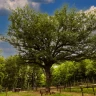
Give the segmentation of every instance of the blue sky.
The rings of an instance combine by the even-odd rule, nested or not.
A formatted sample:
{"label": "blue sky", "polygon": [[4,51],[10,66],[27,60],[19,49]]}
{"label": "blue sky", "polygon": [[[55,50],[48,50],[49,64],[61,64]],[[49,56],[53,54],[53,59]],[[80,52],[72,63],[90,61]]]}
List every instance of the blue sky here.
{"label": "blue sky", "polygon": [[[34,8],[37,12],[38,11],[45,13],[48,13],[49,15],[53,15],[55,10],[60,8],[61,7],[65,4],[69,4],[69,7],[75,6],[78,10],[86,10],[90,8],[92,6],[96,6],[96,0],[0,0],[0,34],[5,35],[3,34],[7,33],[8,28],[9,24],[8,18],[10,14],[10,12],[9,8],[14,9],[18,8],[16,7],[21,7],[21,8],[27,4],[28,5],[32,7],[30,8]],[[16,54],[16,50],[12,47],[13,46],[5,42],[1,41],[0,42],[0,48],[2,51],[2,55],[6,57],[12,55]]]}

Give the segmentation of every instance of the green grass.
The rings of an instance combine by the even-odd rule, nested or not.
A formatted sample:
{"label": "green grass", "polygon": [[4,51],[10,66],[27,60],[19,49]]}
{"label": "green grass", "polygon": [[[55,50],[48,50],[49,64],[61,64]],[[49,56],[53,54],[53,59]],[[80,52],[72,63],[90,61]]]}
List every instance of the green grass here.
{"label": "green grass", "polygon": [[[47,95],[43,94],[43,96],[81,96],[82,92],[81,94],[81,89],[77,87],[78,88],[74,87],[76,88],[71,89],[71,93],[69,88],[68,90],[67,88],[61,91],[61,93],[51,94],[52,95]],[[7,95],[6,94],[6,92],[4,92],[0,93],[0,96],[36,96],[41,96],[39,91],[26,91],[16,92],[12,92],[11,91],[7,92]],[[85,88],[83,89],[84,95],[85,96],[93,96],[94,92],[93,94],[93,89],[91,88]],[[96,88],[94,88],[94,89],[96,93]],[[88,93],[88,95],[85,94]],[[59,90],[57,91],[59,92]]]}
{"label": "green grass", "polygon": [[2,93],[0,93],[0,96],[6,96],[6,94]]}
{"label": "green grass", "polygon": [[[91,88],[83,88],[83,92],[86,93],[90,94],[94,94],[93,89]],[[77,92],[81,93],[81,89],[77,87],[78,88],[71,88],[71,92]],[[63,91],[68,92],[70,92],[70,89],[65,88]],[[94,88],[95,94],[96,92],[96,88]]]}
{"label": "green grass", "polygon": [[[27,92],[18,92],[20,93],[16,92],[8,92],[7,95],[6,94],[6,92],[4,92],[0,93],[0,96],[37,96],[41,96],[39,92],[35,92],[29,91],[30,92],[25,91]],[[58,94],[46,95],[42,95],[45,96],[71,96],[73,95],[68,95],[57,93]]]}
{"label": "green grass", "polygon": [[54,96],[72,96],[70,95],[62,94],[58,93],[58,94],[51,95]]}
{"label": "green grass", "polygon": [[[6,94],[6,92],[2,92],[1,94],[0,92],[0,96],[31,96],[35,96],[30,92],[18,92],[20,93],[16,92],[7,92],[7,95]],[[38,95],[37,94],[37,96],[38,96]]]}
{"label": "green grass", "polygon": [[[81,89],[79,87],[75,88],[77,87],[71,89],[71,93],[69,88],[68,90],[67,88],[63,90],[61,91],[63,92],[59,93],[48,95],[44,95],[43,93],[43,96],[81,96]],[[26,91],[16,92],[12,92],[11,91],[7,92],[7,95],[6,94],[6,92],[4,92],[0,93],[0,96],[36,96],[41,96],[39,91],[35,92],[37,91]],[[85,96],[93,96],[94,93],[92,88],[85,88],[83,89],[84,95]],[[95,92],[96,94],[96,88],[94,88]],[[88,95],[84,94],[87,93],[88,93]],[[57,91],[59,92],[59,90]]]}

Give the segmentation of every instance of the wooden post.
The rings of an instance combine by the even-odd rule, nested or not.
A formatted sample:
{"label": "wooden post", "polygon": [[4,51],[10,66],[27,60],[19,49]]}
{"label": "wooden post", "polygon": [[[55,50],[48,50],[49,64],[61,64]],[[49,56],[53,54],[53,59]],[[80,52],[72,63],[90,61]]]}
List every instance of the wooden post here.
{"label": "wooden post", "polygon": [[83,87],[79,87],[81,88],[82,96],[84,96],[83,91]]}
{"label": "wooden post", "polygon": [[66,87],[64,84],[64,91]]}
{"label": "wooden post", "polygon": [[38,88],[36,84],[36,90],[37,92],[37,88]]}
{"label": "wooden post", "polygon": [[8,96],[8,88],[6,88],[6,96]]}
{"label": "wooden post", "polygon": [[92,76],[92,82],[94,85],[94,78]]}
{"label": "wooden post", "polygon": [[88,79],[86,77],[86,85],[89,86],[88,83]]}
{"label": "wooden post", "polygon": [[71,93],[71,81],[70,83],[70,87],[69,88]]}
{"label": "wooden post", "polygon": [[60,89],[60,94],[61,92],[61,87],[59,87]]}
{"label": "wooden post", "polygon": [[57,90],[58,92],[58,87],[59,87],[57,84],[56,88],[57,86]]}
{"label": "wooden post", "polygon": [[93,91],[94,95],[95,96],[95,93],[94,86],[92,86]]}
{"label": "wooden post", "polygon": [[70,87],[70,93],[71,91],[71,85]]}

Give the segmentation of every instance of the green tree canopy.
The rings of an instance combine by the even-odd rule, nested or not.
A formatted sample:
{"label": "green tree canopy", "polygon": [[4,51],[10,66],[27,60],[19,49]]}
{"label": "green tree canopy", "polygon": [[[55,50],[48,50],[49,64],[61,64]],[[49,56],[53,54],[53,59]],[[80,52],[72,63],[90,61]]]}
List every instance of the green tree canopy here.
{"label": "green tree canopy", "polygon": [[38,64],[41,67],[45,69],[46,75],[47,87],[49,87],[51,79],[50,69],[53,64],[59,62],[69,60],[74,60],[78,61],[87,58],[94,58],[96,54],[96,36],[94,35],[92,35],[92,31],[95,30],[96,26],[96,16],[93,14],[87,14],[86,16],[86,13],[82,11],[83,12],[77,12],[73,9],[70,9],[66,6],[64,6],[64,7],[57,11],[55,13],[53,16],[49,16],[48,14],[39,13],[35,11],[28,7],[24,7],[23,9],[19,8],[16,8],[18,9],[12,11],[12,13],[9,18],[9,19],[11,23],[9,27],[7,41],[15,47],[19,51],[20,55],[24,58],[26,62]]}
{"label": "green tree canopy", "polygon": [[5,58],[2,56],[0,56],[0,85],[2,85],[2,82],[4,78],[5,66]]}

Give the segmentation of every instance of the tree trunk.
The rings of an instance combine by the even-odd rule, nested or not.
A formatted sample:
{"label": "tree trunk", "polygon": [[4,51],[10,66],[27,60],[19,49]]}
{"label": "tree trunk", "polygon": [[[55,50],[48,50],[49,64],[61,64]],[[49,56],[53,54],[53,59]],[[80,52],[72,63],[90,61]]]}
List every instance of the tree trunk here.
{"label": "tree trunk", "polygon": [[45,69],[46,81],[46,88],[48,92],[50,92],[51,80],[51,72],[50,71],[51,67],[46,67]]}

